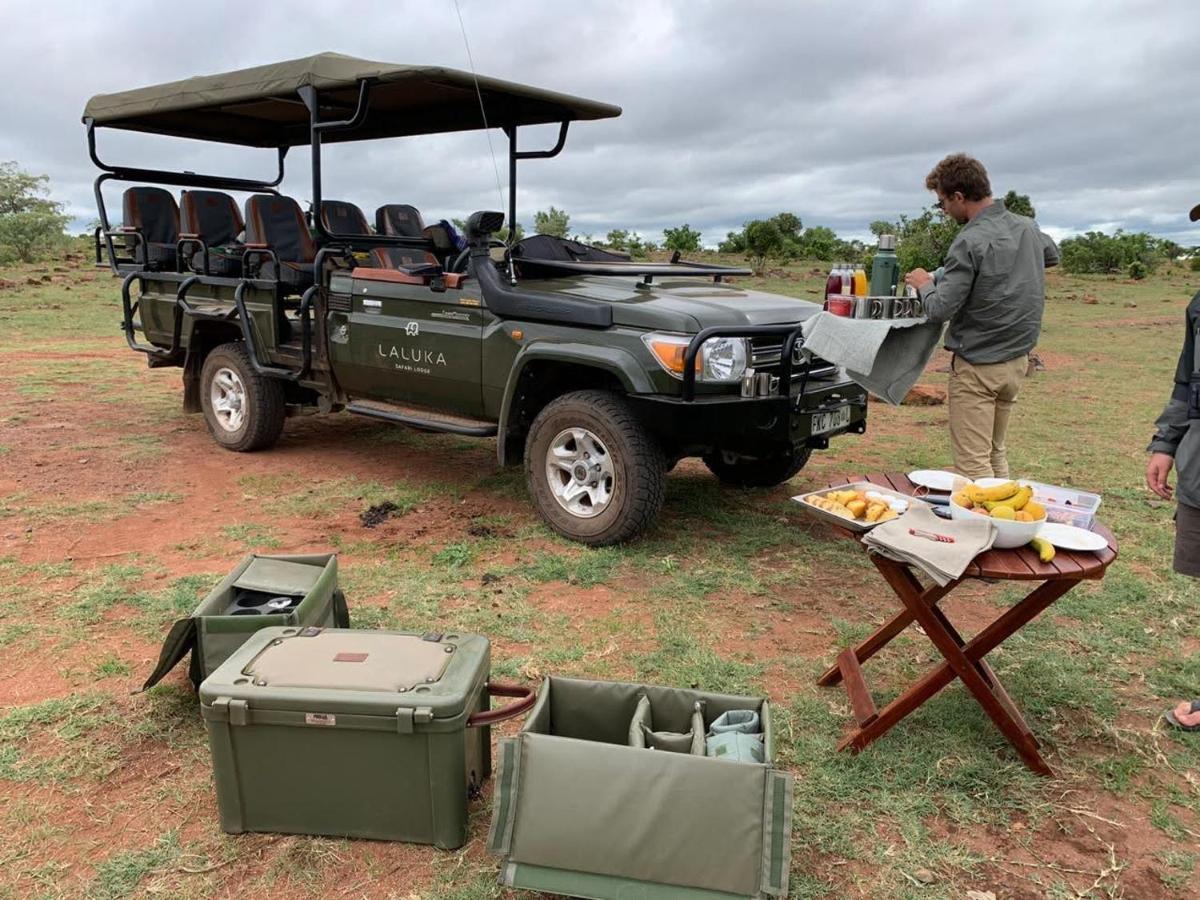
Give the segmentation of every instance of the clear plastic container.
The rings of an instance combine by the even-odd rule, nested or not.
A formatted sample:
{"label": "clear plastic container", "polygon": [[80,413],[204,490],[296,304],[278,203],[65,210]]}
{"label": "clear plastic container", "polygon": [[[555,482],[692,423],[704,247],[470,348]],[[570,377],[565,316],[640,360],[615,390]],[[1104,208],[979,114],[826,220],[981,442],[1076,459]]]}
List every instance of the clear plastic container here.
{"label": "clear plastic container", "polygon": [[1090,530],[1102,500],[1100,495],[1072,488],[1050,485],[1029,481],[1034,490],[1034,499],[1047,509],[1047,521],[1066,524]]}

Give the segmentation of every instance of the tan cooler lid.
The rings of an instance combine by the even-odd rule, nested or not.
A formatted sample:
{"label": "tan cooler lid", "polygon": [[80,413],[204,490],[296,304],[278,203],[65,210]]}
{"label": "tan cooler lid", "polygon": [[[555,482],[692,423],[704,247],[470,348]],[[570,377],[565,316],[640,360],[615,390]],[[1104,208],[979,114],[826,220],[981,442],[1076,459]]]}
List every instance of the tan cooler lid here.
{"label": "tan cooler lid", "polygon": [[444,674],[454,653],[453,645],[413,635],[366,631],[305,629],[297,634],[278,638],[261,651],[243,671],[257,685],[355,691],[408,692],[418,686],[436,683]]}

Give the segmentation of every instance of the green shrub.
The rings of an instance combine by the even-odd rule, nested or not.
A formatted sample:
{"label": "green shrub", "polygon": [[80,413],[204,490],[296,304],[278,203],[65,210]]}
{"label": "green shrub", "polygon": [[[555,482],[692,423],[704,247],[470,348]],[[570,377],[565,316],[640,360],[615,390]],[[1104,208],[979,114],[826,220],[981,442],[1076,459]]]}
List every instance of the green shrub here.
{"label": "green shrub", "polygon": [[62,211],[62,204],[41,196],[46,190],[49,178],[44,175],[35,176],[21,170],[15,162],[0,163],[0,263],[30,262],[65,244],[64,229],[69,219]]}
{"label": "green shrub", "polygon": [[[1170,243],[1143,232],[1127,233],[1119,229],[1111,235],[1095,231],[1064,240],[1060,246],[1063,270],[1072,274],[1110,274],[1129,272],[1130,276],[1136,278],[1154,271],[1159,263],[1171,251]],[[1133,275],[1132,267],[1135,262],[1139,264],[1143,272],[1141,276]]]}
{"label": "green shrub", "polygon": [[1137,280],[1141,280],[1145,278],[1147,274],[1147,269],[1145,264],[1139,260],[1135,260],[1129,264],[1128,271],[1130,278]]}

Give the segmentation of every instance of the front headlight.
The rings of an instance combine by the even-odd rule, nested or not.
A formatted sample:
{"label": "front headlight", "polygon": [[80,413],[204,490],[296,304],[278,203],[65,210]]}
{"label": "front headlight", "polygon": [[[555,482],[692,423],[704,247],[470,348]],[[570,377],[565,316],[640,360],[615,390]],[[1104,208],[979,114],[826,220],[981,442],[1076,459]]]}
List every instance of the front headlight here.
{"label": "front headlight", "polygon": [[700,355],[703,361],[702,368],[702,380],[709,382],[733,382],[739,380],[747,367],[747,352],[746,339],[724,337],[710,339],[702,346]]}
{"label": "front headlight", "polygon": [[[705,342],[695,360],[696,381],[712,383],[729,383],[738,381],[745,371],[748,357],[748,346],[745,338],[717,337]],[[687,335],[663,333],[652,333],[641,336],[643,341],[662,368],[676,378],[682,380],[684,369],[684,355],[691,338]]]}

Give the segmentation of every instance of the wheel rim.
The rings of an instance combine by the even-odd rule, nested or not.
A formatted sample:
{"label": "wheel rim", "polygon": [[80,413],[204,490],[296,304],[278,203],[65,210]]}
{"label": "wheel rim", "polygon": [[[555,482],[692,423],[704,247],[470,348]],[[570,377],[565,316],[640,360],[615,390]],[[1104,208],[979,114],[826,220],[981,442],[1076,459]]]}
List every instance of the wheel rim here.
{"label": "wheel rim", "polygon": [[556,500],[563,509],[577,518],[592,518],[602,513],[611,502],[616,485],[616,481],[611,457],[603,442],[592,432],[583,428],[570,428],[562,431],[554,438],[547,449],[545,465],[547,482]]}
{"label": "wheel rim", "polygon": [[215,421],[221,429],[227,432],[237,432],[242,426],[245,418],[246,392],[244,384],[238,373],[228,367],[221,367],[213,376],[210,387],[210,399]]}

